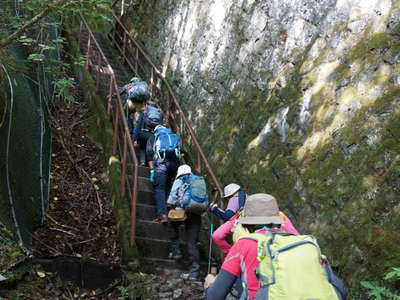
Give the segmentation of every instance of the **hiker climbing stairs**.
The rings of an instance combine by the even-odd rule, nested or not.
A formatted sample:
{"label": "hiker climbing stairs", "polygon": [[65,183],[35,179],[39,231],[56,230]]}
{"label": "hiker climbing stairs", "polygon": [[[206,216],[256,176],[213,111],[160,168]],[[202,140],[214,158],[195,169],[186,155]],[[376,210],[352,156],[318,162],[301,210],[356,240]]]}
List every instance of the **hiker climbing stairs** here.
{"label": "hiker climbing stairs", "polygon": [[[146,167],[138,166],[138,176],[137,180],[138,184],[136,211],[136,228],[135,241],[139,251],[141,264],[146,270],[153,271],[158,265],[164,268],[177,269],[187,267],[173,259],[169,259],[170,245],[170,230],[168,225],[155,221],[155,212],[156,210],[153,197],[153,186],[149,179],[150,170]],[[97,79],[98,90],[98,94],[106,98],[109,94],[109,88],[106,81],[98,78],[98,72],[95,71],[100,69],[114,72],[118,87],[122,86],[132,77],[137,75],[128,70],[118,54],[118,50],[113,47],[111,42],[106,36],[96,33],[95,36],[96,42],[101,49],[101,53],[96,53],[96,55],[104,55],[110,66],[108,67],[102,62],[98,64],[89,63],[89,67],[94,79]],[[94,49],[92,47],[88,52],[88,45],[92,44],[93,40],[88,41],[90,33],[87,31],[82,31],[79,35],[79,42],[81,53],[93,53]],[[133,174],[128,172],[127,176],[130,183],[134,181]],[[127,170],[131,170],[135,166],[131,163],[127,163]],[[202,264],[206,265],[206,259],[204,259]],[[96,63],[101,60],[93,59]],[[113,97],[113,101],[118,100]],[[185,244],[182,240],[180,244]],[[111,66],[111,70],[107,69]],[[123,128],[118,129],[123,130]]]}

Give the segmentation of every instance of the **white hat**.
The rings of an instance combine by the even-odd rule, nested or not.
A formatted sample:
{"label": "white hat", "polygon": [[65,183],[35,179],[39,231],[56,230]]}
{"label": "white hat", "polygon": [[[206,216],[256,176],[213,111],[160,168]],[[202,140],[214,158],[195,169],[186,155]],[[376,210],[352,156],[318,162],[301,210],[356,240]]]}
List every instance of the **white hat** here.
{"label": "white hat", "polygon": [[190,174],[192,173],[191,168],[189,165],[185,164],[180,166],[179,167],[177,171],[177,176],[176,176],[177,178],[183,175]]}
{"label": "white hat", "polygon": [[229,197],[233,195],[240,190],[240,186],[234,183],[232,183],[224,187],[224,193],[223,198]]}

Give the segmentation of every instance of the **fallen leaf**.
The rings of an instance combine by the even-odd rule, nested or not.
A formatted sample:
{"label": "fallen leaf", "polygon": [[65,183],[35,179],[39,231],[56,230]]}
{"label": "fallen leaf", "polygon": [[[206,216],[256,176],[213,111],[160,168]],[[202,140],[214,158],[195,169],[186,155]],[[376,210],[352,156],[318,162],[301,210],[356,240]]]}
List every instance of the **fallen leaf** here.
{"label": "fallen leaf", "polygon": [[38,271],[37,274],[40,278],[43,278],[47,275],[45,273]]}

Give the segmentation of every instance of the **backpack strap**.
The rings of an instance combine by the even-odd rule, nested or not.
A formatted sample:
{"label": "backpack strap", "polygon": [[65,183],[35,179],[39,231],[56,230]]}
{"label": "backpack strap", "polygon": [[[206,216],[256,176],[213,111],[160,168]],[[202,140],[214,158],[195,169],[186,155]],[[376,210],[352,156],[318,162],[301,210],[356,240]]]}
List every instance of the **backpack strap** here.
{"label": "backpack strap", "polygon": [[154,133],[154,139],[153,148],[153,152],[157,155],[158,159],[162,159],[160,154],[159,150],[156,150],[156,144],[160,135],[160,132],[158,131]]}
{"label": "backpack strap", "polygon": [[238,193],[239,203],[239,210],[242,210],[244,207],[247,196],[245,192],[240,188]]}
{"label": "backpack strap", "polygon": [[[260,282],[261,287],[270,285],[274,283],[275,274],[272,263],[272,257],[270,248],[270,244],[272,244],[274,237],[272,233],[268,231],[264,234],[256,232],[255,233],[251,233],[240,238],[241,239],[248,239],[253,240],[257,242],[257,260],[261,263],[262,259],[263,261],[268,254],[269,258],[269,266],[272,271],[272,281],[261,273],[257,267],[256,270],[256,275]],[[243,283],[243,288],[247,290],[247,283]]]}

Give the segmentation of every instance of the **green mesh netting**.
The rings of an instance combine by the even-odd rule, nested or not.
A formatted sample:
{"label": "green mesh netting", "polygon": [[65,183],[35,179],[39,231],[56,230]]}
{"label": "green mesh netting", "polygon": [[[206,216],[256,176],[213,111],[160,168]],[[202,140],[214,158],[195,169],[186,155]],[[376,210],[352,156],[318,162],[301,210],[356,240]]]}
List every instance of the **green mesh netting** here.
{"label": "green mesh netting", "polygon": [[[52,99],[53,91],[52,79],[47,71],[53,62],[51,59],[58,59],[59,49],[46,53],[46,60],[27,67],[25,60],[26,56],[19,44],[15,43],[6,52],[6,61],[0,61],[0,192],[0,221],[15,232],[16,237],[25,247],[29,247],[30,241],[30,233],[44,220],[48,199],[49,175],[51,144],[51,137],[46,114],[46,104]],[[53,30],[40,34],[47,38],[55,39],[59,33],[55,27]]]}

